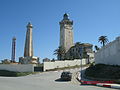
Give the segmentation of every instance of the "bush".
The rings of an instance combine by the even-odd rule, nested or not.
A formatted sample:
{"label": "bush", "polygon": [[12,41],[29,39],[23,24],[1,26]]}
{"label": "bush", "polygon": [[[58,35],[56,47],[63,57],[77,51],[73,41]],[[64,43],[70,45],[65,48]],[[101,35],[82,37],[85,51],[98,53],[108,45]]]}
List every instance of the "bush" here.
{"label": "bush", "polygon": [[86,69],[85,74],[86,76],[95,78],[108,79],[120,79],[120,66],[114,65],[108,65],[102,64],[98,64],[96,65],[92,65],[88,68]]}
{"label": "bush", "polygon": [[25,76],[31,74],[31,72],[16,72],[5,70],[0,70],[0,76],[12,77]]}

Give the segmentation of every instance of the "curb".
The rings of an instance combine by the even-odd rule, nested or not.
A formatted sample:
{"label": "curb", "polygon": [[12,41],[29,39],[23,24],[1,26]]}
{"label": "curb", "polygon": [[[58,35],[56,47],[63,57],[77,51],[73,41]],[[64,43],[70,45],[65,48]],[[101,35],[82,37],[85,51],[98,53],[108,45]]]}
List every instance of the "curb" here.
{"label": "curb", "polygon": [[120,85],[118,84],[113,84],[101,83],[97,83],[96,86],[107,87],[109,88],[120,89]]}
{"label": "curb", "polygon": [[88,81],[80,80],[80,77],[77,77],[77,79],[81,84],[82,85],[94,85],[102,87],[112,88],[116,89],[120,89],[120,85],[118,84],[114,84],[114,82],[112,81],[101,81],[103,82],[99,81]]}
{"label": "curb", "polygon": [[80,80],[81,84],[88,85],[95,85],[99,83],[102,84],[114,84],[114,82],[112,81],[86,81]]}

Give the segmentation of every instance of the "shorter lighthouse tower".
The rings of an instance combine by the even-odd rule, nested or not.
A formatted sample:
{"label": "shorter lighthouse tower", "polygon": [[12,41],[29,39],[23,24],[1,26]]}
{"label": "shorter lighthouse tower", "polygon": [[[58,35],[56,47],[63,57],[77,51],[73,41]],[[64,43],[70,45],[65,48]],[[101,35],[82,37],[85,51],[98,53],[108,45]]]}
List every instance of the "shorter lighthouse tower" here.
{"label": "shorter lighthouse tower", "polygon": [[11,61],[14,62],[15,62],[15,57],[16,45],[16,37],[13,37],[12,40],[12,50]]}

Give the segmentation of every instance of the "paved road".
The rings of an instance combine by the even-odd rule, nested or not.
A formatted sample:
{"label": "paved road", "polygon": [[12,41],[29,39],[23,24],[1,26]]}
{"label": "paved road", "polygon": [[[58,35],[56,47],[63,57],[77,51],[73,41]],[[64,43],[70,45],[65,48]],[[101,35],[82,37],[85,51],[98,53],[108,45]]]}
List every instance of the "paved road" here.
{"label": "paved road", "polygon": [[[94,86],[81,86],[77,80],[75,78],[77,69],[73,70],[70,71],[73,72],[73,77],[72,81],[66,82],[60,81],[58,80],[62,71],[56,71],[55,73],[55,71],[40,73],[33,75],[26,76],[22,77],[0,77],[0,90],[110,90],[110,89],[111,88],[106,88]],[[116,89],[111,89],[111,90],[115,90]]]}

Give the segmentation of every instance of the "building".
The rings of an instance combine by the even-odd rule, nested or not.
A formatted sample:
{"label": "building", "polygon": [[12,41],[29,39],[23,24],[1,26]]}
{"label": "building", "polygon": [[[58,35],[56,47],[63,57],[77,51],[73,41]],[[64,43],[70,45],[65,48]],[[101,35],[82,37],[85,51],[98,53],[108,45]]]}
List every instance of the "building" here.
{"label": "building", "polygon": [[[92,50],[93,45],[88,43],[81,43],[77,42],[74,46],[72,46],[66,54],[66,59],[81,59],[79,58],[93,59],[94,58],[94,54],[93,49]],[[89,61],[88,60],[88,62],[89,62]]]}
{"label": "building", "polygon": [[45,58],[44,57],[43,62],[49,62],[52,61],[48,58]]}
{"label": "building", "polygon": [[32,33],[32,29],[33,27],[31,23],[29,22],[27,26],[26,38],[25,42],[24,53],[24,57],[20,57],[19,60],[20,63],[23,64],[35,64],[39,63],[39,58],[34,56],[33,55],[33,44]]}
{"label": "building", "polygon": [[59,21],[60,27],[60,47],[63,47],[65,50],[66,53],[74,44],[73,43],[73,29],[72,24],[73,26],[73,21],[70,20],[68,14],[65,13],[63,16],[63,19],[60,23]]}
{"label": "building", "polygon": [[63,20],[60,22],[59,21],[60,27],[60,42],[59,49],[62,49],[58,51],[61,52],[65,51],[66,52],[60,55],[58,55],[58,60],[67,59],[79,59],[80,57],[81,48],[83,50],[82,53],[83,57],[82,55],[82,58],[94,58],[94,54],[93,49],[92,50],[93,45],[88,43],[78,43],[74,44],[73,39],[73,21],[70,20],[68,14],[65,13],[63,16]]}

